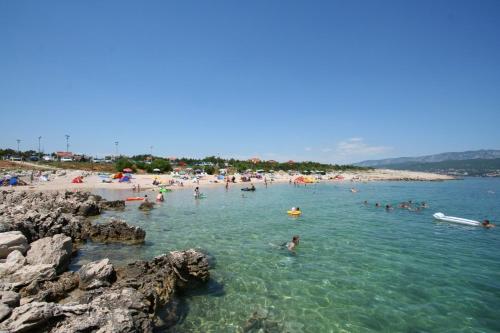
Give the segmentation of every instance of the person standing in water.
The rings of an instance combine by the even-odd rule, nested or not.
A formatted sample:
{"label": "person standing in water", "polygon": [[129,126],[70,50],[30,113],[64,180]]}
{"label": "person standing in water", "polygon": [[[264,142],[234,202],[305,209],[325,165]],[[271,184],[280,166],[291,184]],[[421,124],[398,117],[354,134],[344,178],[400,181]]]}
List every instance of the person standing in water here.
{"label": "person standing in water", "polygon": [[200,196],[200,194],[199,187],[196,187],[194,191],[194,194],[195,198],[199,198]]}

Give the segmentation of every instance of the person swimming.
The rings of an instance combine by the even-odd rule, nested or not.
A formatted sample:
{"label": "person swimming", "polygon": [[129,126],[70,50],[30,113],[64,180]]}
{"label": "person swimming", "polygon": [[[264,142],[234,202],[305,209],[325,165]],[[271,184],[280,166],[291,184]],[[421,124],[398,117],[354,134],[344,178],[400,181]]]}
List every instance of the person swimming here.
{"label": "person swimming", "polygon": [[294,235],[291,241],[286,244],[287,249],[290,251],[294,252],[295,247],[299,245],[299,238],[301,238],[297,235]]}
{"label": "person swimming", "polygon": [[159,202],[163,202],[165,200],[164,197],[163,193],[161,192],[157,194],[156,200]]}
{"label": "person swimming", "polygon": [[495,227],[495,225],[491,223],[490,222],[490,221],[486,219],[480,224],[484,227],[489,229],[490,228]]}

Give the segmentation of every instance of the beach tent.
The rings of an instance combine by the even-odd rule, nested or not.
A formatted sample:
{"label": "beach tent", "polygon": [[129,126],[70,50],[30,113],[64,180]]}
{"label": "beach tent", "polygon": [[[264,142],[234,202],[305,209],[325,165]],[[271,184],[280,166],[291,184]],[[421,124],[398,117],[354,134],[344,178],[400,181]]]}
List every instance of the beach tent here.
{"label": "beach tent", "polygon": [[75,177],[72,181],[72,183],[83,183],[83,177],[79,176],[77,177]]}
{"label": "beach tent", "polygon": [[113,179],[121,179],[123,176],[124,175],[120,172],[117,173],[112,176]]}
{"label": "beach tent", "polygon": [[120,182],[129,182],[130,180],[131,179],[127,176],[123,176],[119,181]]}
{"label": "beach tent", "polygon": [[9,181],[9,185],[13,186],[18,184],[18,178],[16,177],[11,177]]}

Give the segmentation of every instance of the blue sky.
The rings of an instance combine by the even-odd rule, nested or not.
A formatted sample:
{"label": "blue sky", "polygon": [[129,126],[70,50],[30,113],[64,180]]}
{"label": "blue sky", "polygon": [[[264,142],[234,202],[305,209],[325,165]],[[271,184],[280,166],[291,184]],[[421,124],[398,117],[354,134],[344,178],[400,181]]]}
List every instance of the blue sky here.
{"label": "blue sky", "polygon": [[119,141],[119,151],[126,154],[147,153],[152,145],[154,155],[181,156],[200,156],[213,155],[286,160],[315,160],[340,163],[395,156],[412,156],[450,151],[500,147],[500,1],[294,1],[22,1],[0,1],[0,111],[3,121],[0,137],[0,147],[16,147],[16,139],[21,139],[21,149],[37,148],[39,135],[46,151],[65,150],[65,133],[70,135],[70,151],[101,155],[114,152],[114,142]]}

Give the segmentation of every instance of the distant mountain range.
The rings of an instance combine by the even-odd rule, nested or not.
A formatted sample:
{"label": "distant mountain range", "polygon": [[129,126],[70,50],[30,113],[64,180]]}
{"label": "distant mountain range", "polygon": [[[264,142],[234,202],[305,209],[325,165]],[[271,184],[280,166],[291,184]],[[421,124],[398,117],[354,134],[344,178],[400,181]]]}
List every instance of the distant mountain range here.
{"label": "distant mountain range", "polygon": [[405,157],[365,161],[355,164],[359,166],[368,167],[403,170],[422,171],[461,176],[479,176],[500,177],[500,150],[479,150],[477,151],[453,152],[417,157]]}
{"label": "distant mountain range", "polygon": [[375,160],[368,160],[357,163],[354,165],[366,167],[387,167],[391,165],[414,162],[415,163],[427,163],[448,161],[452,160],[455,161],[477,159],[493,159],[500,158],[500,150],[475,150],[477,151],[453,152],[449,152],[431,155],[416,157],[404,157]]}

